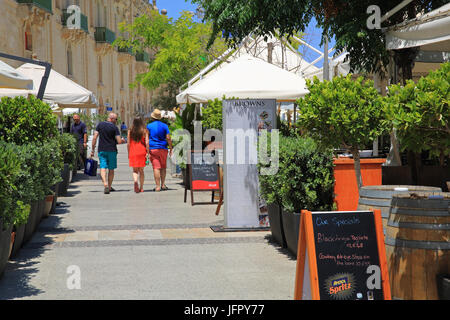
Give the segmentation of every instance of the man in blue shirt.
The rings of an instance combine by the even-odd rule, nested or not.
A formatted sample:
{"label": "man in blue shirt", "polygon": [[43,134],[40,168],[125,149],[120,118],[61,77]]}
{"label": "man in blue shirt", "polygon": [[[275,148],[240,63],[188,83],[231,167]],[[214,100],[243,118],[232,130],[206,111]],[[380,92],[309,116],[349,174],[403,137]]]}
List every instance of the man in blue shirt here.
{"label": "man in blue shirt", "polygon": [[79,154],[77,160],[77,170],[84,169],[86,160],[87,137],[87,132],[86,125],[80,120],[80,116],[79,114],[75,114],[74,113],[73,118],[74,123],[72,125],[70,129],[70,133],[74,134],[77,138],[79,149]]}
{"label": "man in blue shirt", "polygon": [[152,190],[158,192],[162,190],[169,190],[165,184],[166,172],[166,168],[168,152],[167,146],[169,145],[170,149],[170,156],[172,156],[173,150],[172,143],[168,126],[165,123],[161,122],[161,110],[155,109],[150,116],[154,120],[146,126],[149,132],[149,138],[150,160],[152,164],[156,187]]}

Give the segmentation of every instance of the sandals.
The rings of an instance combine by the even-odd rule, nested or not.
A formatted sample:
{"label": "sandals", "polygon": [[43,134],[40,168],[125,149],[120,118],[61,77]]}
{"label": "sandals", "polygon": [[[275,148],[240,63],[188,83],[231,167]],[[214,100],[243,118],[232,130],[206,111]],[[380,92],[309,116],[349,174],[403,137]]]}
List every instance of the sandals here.
{"label": "sandals", "polygon": [[155,188],[154,187],[152,191],[156,192],[160,192],[161,191],[161,187],[160,190],[158,190]]}
{"label": "sandals", "polygon": [[170,189],[165,185],[162,187],[161,186],[161,190],[165,191]]}

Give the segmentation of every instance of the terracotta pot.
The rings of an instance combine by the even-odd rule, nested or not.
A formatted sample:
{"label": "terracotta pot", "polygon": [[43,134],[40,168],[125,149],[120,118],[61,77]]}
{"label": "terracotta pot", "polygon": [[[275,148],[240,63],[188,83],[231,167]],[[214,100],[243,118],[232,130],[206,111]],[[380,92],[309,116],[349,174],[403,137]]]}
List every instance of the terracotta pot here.
{"label": "terracotta pot", "polygon": [[47,197],[46,195],[44,209],[43,218],[45,218],[49,217],[50,213],[50,212],[52,208],[54,197],[53,195],[48,195]]}
{"label": "terracotta pot", "polygon": [[23,224],[19,226],[15,226],[15,237],[11,252],[10,258],[13,257],[15,257],[19,251],[23,243],[25,232],[25,230],[26,224]]}
{"label": "terracotta pot", "polygon": [[15,240],[16,233],[17,232],[13,231],[11,233],[10,245],[9,249],[8,258],[8,260],[11,256],[12,251]]}

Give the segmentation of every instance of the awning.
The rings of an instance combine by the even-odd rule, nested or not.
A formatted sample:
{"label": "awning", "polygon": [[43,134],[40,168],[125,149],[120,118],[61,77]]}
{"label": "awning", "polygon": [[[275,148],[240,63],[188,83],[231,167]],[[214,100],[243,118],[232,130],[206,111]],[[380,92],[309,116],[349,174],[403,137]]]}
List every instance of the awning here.
{"label": "awning", "polygon": [[220,99],[224,96],[227,98],[254,99],[276,99],[279,101],[294,101],[310,92],[307,90],[305,80],[297,75],[257,58],[248,55],[244,55],[232,62],[224,66],[206,78],[201,80],[177,95],[177,103],[181,104],[188,103],[205,103],[209,100]]}
{"label": "awning", "polygon": [[[61,108],[97,108],[98,102],[94,94],[90,91],[52,69],[50,73],[45,91],[43,101],[50,103],[56,103]],[[40,84],[46,68],[42,66],[26,63],[15,70],[32,79],[33,79],[34,85],[34,90],[30,93],[37,95]]]}
{"label": "awning", "polygon": [[25,76],[17,71],[12,67],[4,62],[0,60],[0,88],[14,89],[18,89],[33,90],[33,80]]}
{"label": "awning", "polygon": [[386,48],[389,50],[393,50],[414,47],[421,47],[421,50],[430,51],[450,51],[450,3],[404,24],[401,24],[388,28],[386,34]]}

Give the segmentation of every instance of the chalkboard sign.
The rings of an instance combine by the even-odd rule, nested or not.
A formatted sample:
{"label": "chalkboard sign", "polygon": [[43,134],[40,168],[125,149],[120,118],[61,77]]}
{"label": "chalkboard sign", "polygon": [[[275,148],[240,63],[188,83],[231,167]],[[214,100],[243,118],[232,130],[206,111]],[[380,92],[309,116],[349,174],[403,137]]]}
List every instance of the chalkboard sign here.
{"label": "chalkboard sign", "polygon": [[189,185],[185,187],[185,203],[186,201],[187,189],[190,189],[191,193],[191,201],[193,206],[195,204],[193,194],[194,191],[212,191],[212,198],[211,203],[214,203],[214,191],[220,191],[219,165],[216,163],[208,163],[204,161],[202,152],[192,152],[191,157],[191,164],[188,164]]}
{"label": "chalkboard sign", "polygon": [[391,300],[380,211],[326,212],[311,212],[302,210],[298,251],[295,299],[346,300]]}

